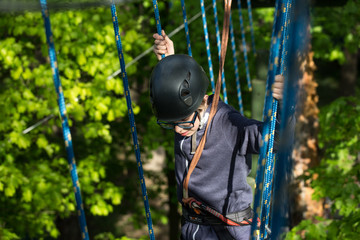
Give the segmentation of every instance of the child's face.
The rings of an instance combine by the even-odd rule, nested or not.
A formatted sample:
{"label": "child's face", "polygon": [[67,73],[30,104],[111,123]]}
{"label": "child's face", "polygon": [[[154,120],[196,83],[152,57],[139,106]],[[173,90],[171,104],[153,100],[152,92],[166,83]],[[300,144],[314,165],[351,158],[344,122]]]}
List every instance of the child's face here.
{"label": "child's face", "polygon": [[[175,132],[183,136],[191,136],[198,130],[200,122],[199,119],[198,115],[196,114],[197,115],[195,120],[194,122],[194,126],[190,129],[186,129],[179,127],[181,126],[176,125],[174,129]],[[188,117],[182,120],[181,122],[192,121],[195,115],[195,112]]]}

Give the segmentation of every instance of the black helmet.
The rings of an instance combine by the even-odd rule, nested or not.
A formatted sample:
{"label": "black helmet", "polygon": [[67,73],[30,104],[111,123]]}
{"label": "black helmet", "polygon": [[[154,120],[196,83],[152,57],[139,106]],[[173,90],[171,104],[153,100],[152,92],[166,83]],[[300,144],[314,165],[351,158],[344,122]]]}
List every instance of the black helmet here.
{"label": "black helmet", "polygon": [[202,101],[207,89],[209,81],[202,67],[190,56],[181,54],[171,55],[162,59],[154,68],[150,80],[150,99],[155,116],[162,121],[177,121],[185,118],[197,110]]}

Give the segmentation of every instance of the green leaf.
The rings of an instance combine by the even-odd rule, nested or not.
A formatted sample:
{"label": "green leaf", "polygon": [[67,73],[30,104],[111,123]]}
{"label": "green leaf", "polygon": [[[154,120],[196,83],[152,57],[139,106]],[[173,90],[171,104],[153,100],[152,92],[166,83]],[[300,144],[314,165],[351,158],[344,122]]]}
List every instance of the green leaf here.
{"label": "green leaf", "polygon": [[83,54],[79,54],[77,57],[77,63],[81,66],[85,65],[87,63],[87,59],[86,58]]}
{"label": "green leaf", "polygon": [[12,185],[8,185],[5,189],[4,194],[5,192],[5,196],[10,197],[14,196],[15,192],[15,189]]}
{"label": "green leaf", "polygon": [[22,191],[24,192],[23,193],[22,200],[26,202],[31,202],[32,198],[32,193],[30,189],[26,189]]}

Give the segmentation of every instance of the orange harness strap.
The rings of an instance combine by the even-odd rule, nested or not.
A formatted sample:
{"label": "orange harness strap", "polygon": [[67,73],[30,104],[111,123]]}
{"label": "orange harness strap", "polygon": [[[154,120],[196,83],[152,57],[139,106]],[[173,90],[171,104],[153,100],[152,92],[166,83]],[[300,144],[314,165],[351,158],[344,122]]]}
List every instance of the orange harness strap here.
{"label": "orange harness strap", "polygon": [[217,110],[219,100],[221,84],[221,78],[224,65],[227,47],[228,42],[230,18],[231,6],[232,0],[225,0],[225,11],[223,25],[222,36],[221,57],[220,55],[219,72],[215,92],[207,124],[204,135],[201,140],[189,167],[187,175],[183,183],[184,192],[183,197],[183,202],[185,203],[188,196],[188,188],[190,177],[198,162],[201,156],[206,140],[207,132],[211,122]]}

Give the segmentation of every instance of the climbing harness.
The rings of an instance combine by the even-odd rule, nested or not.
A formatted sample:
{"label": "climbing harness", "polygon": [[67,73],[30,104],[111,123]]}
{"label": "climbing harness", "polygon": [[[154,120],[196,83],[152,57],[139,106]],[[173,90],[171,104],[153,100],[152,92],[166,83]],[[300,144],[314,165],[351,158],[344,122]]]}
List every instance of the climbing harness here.
{"label": "climbing harness", "polygon": [[154,231],[153,230],[152,221],[149,204],[146,187],[143,171],[138,141],[135,121],[134,114],[132,107],[132,103],[131,99],[127,76],[125,68],[125,63],[123,53],[119,28],[116,10],[116,7],[113,0],[111,6],[111,10],[114,29],[115,37],[119,59],[121,67],[122,73],[122,77],[125,95],[127,104],[128,112],[133,141],[135,153],[136,153],[136,158],[138,169],[139,177],[142,191],[143,199],[148,226],[148,230],[149,234],[151,240],[155,239]]}
{"label": "climbing harness", "polygon": [[82,238],[88,240],[89,238],[88,230],[85,217],[84,206],[82,200],[76,165],[73,148],[71,134],[69,126],[65,103],[64,95],[59,75],[58,66],[55,49],[53,36],[49,17],[49,13],[46,0],[40,0],[42,16],[43,16],[49,55],[55,89],[57,94],[57,100],[59,108],[62,124],[63,136],[65,141],[65,145],[66,149],[68,162],[74,190],[75,195],[76,205],[80,226]]}
{"label": "climbing harness", "polygon": [[[252,215],[253,213],[251,207],[249,207],[241,211],[234,213],[224,215],[213,209],[209,207],[203,203],[193,198],[188,198],[186,204],[182,209],[182,224],[189,222],[200,225],[210,225],[214,230],[216,234],[220,240],[232,240],[234,239],[227,229],[227,226],[236,226],[238,227],[251,225],[253,220]],[[261,220],[257,219],[258,227]]]}
{"label": "climbing harness", "polygon": [[[212,208],[197,200],[191,197],[186,200],[185,205],[183,208],[183,214],[185,219],[195,223],[209,225],[219,225],[219,224],[231,226],[241,226],[250,225],[252,222],[252,211],[251,207],[246,208],[245,210],[234,213],[224,215],[220,213]],[[190,207],[195,213],[196,214],[191,214]]]}

